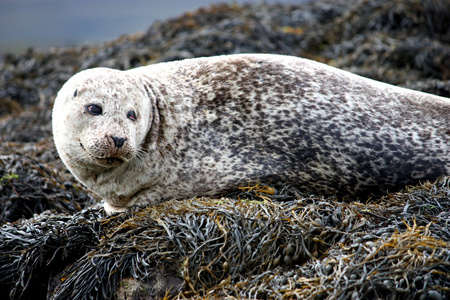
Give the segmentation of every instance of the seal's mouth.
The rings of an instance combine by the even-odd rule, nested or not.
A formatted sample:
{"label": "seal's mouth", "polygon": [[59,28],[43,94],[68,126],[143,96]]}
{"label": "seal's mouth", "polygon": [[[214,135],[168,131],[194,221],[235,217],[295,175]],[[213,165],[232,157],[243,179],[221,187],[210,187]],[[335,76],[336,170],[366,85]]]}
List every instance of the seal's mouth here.
{"label": "seal's mouth", "polygon": [[102,165],[110,167],[115,167],[120,165],[124,163],[125,161],[124,159],[116,157],[108,157],[106,158],[95,158],[96,161]]}
{"label": "seal's mouth", "polygon": [[93,154],[86,150],[86,149],[81,142],[80,144],[81,148],[87,153],[90,159],[100,165],[108,167],[115,167],[127,162],[128,160],[126,157],[122,156],[118,153],[112,154],[114,153],[108,154],[112,156],[100,157],[98,156]]}
{"label": "seal's mouth", "polygon": [[125,161],[123,159],[111,157],[112,158],[107,158],[105,159],[107,164],[109,165],[116,164],[121,164]]}

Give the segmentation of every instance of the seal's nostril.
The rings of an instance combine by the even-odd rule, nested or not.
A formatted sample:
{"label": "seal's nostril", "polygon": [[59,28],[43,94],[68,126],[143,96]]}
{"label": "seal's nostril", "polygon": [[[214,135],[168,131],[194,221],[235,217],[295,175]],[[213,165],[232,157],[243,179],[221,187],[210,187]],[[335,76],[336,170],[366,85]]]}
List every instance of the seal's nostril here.
{"label": "seal's nostril", "polygon": [[125,141],[125,138],[114,137],[114,135],[112,138],[116,147],[117,148],[121,148],[123,145]]}

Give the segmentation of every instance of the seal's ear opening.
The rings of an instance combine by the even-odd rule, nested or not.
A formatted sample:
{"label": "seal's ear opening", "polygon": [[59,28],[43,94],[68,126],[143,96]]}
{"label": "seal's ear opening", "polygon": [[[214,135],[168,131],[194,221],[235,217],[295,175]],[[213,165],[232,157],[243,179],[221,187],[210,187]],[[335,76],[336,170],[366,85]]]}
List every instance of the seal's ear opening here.
{"label": "seal's ear opening", "polygon": [[77,97],[77,91],[79,90],[76,89],[73,95],[73,97]]}

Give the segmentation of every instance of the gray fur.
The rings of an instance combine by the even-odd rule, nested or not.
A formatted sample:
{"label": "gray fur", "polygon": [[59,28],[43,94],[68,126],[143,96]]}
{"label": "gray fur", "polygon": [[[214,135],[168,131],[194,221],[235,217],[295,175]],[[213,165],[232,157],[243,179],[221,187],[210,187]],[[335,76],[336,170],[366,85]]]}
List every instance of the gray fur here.
{"label": "gray fur", "polygon": [[[397,87],[371,80],[313,61],[287,56],[250,54],[194,59],[160,64],[124,71],[101,69],[84,71],[79,78],[71,79],[63,88],[57,98],[68,98],[76,88],[84,106],[94,97],[109,99],[104,105],[117,105],[113,114],[101,116],[106,127],[115,128],[126,138],[127,121],[121,108],[128,100],[127,95],[135,101],[134,106],[147,106],[150,110],[150,114],[139,116],[148,119],[145,139],[135,140],[135,157],[116,167],[91,168],[89,173],[78,169],[87,167],[64,161],[74,175],[113,206],[129,206],[136,202],[153,204],[172,198],[182,199],[200,195],[217,196],[251,181],[269,183],[290,182],[305,192],[366,200],[370,196],[393,192],[409,184],[450,174],[450,99]],[[58,152],[64,152],[65,146],[60,145]],[[95,72],[103,76],[94,76]]]}

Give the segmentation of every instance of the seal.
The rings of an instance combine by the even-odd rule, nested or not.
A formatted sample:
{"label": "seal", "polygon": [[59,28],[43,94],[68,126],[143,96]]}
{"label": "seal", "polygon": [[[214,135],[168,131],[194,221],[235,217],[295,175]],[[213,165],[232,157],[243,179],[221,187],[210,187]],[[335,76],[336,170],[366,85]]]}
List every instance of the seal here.
{"label": "seal", "polygon": [[241,54],[186,60],[157,64],[124,71],[102,68],[96,68],[80,72],[67,81],[57,95],[53,111],[53,129],[55,145],[62,160],[75,177],[105,201],[104,207],[108,213],[124,210],[134,204],[154,204],[171,199],[182,199],[198,196],[219,196],[234,188],[253,182],[273,183],[289,182],[304,192],[365,200],[369,197],[395,191],[409,184],[450,174],[450,99],[394,86],[372,80],[310,60],[290,56],[255,54]]}

